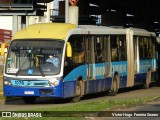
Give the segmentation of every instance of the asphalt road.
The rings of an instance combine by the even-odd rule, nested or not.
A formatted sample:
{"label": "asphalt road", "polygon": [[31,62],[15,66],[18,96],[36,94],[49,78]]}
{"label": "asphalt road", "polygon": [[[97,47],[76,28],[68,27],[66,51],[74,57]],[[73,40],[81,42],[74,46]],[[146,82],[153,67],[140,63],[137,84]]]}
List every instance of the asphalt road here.
{"label": "asphalt road", "polygon": [[[120,92],[115,96],[109,96],[102,94],[96,94],[88,95],[82,98],[83,99],[79,102],[84,102],[93,101],[99,99],[117,100],[123,100],[140,98],[145,97],[159,97],[160,95],[160,87],[152,87],[148,89],[139,89],[139,88],[120,90]],[[23,110],[27,110],[37,108],[45,108],[57,106],[66,106],[75,103],[69,103],[65,101],[61,100],[56,100],[52,98],[38,98],[35,104],[31,104],[27,105],[21,100],[23,99],[17,99],[5,102],[6,101],[2,100],[0,102],[0,111],[6,111]]]}

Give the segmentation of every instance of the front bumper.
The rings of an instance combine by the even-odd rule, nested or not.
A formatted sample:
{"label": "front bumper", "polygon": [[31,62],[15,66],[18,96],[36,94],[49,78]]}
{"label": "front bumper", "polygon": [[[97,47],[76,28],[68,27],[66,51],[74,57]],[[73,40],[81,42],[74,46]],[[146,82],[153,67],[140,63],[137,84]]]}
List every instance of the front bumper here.
{"label": "front bumper", "polygon": [[4,96],[14,96],[18,97],[27,96],[31,96],[40,97],[44,96],[49,97],[56,97],[61,98],[63,97],[62,90],[63,92],[62,82],[60,82],[60,84],[58,86],[54,87],[21,87],[15,86],[5,85],[3,86],[4,92]]}

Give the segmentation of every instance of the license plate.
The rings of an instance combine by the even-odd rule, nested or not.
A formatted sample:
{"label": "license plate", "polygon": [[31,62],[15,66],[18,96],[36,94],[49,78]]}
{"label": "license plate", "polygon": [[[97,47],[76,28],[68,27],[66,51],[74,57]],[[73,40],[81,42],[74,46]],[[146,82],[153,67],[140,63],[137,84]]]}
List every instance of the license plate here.
{"label": "license plate", "polygon": [[24,91],[24,94],[29,95],[33,95],[34,93],[34,91]]}

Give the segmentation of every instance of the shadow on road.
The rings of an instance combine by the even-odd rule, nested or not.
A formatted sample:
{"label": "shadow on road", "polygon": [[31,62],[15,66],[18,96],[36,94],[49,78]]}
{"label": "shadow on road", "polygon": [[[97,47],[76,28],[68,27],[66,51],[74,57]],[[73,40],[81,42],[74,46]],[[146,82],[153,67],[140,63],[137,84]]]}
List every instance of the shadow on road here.
{"label": "shadow on road", "polygon": [[[39,97],[41,98],[37,98],[36,103],[35,101],[34,105],[37,104],[43,104],[41,105],[46,104],[63,104],[70,103],[71,99],[70,98],[66,99],[60,99],[44,97]],[[108,92],[100,92],[100,93],[85,95],[81,98],[81,101],[92,100],[102,98],[107,96],[108,94]],[[13,97],[15,98],[11,98],[5,101],[5,104],[8,105],[23,105],[25,104],[22,99],[23,98],[19,98]],[[135,86],[137,87],[132,87],[123,89],[119,89],[118,94],[124,93],[127,92],[139,90],[143,88],[143,86]]]}

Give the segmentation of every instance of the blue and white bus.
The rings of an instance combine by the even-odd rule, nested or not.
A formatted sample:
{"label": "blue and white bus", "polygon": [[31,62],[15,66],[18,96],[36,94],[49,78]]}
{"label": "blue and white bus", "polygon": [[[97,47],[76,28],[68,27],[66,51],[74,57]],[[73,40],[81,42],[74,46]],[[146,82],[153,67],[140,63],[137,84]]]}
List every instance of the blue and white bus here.
{"label": "blue and white bus", "polygon": [[[58,23],[42,23],[32,25],[20,31],[15,34],[9,48],[4,69],[4,78],[3,82],[4,86],[4,96],[15,96],[22,97],[25,103],[34,103],[37,97],[69,98],[72,98],[72,101],[79,101],[82,96],[87,94],[108,91],[112,95],[116,95],[118,89],[122,88],[131,87],[137,85],[143,85],[147,89],[151,83],[157,81],[157,74],[156,45],[155,47],[156,36],[153,32],[149,32],[142,29],[126,28],[115,28],[98,26],[80,25],[78,27],[72,24]],[[46,63],[46,59],[50,56],[56,56],[59,60],[57,68],[52,64]]]}

